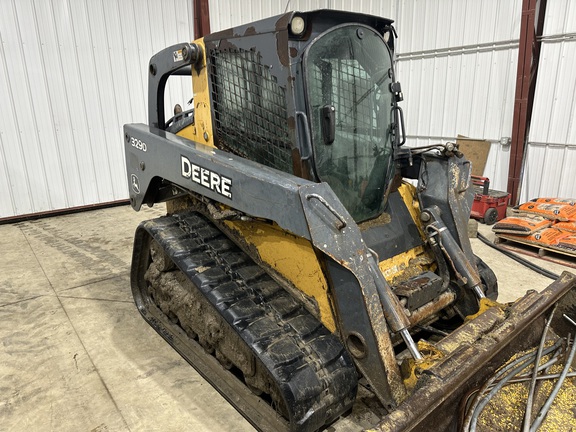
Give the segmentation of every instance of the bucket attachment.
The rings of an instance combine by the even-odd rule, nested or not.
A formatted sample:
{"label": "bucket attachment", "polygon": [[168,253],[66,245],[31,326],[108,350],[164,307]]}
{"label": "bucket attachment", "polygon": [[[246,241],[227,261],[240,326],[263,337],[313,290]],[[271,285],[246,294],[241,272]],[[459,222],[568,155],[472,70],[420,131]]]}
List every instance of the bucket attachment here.
{"label": "bucket attachment", "polygon": [[[513,303],[506,305],[501,305],[488,301],[483,302],[488,308],[433,346],[443,356],[430,367],[420,371],[414,392],[399,405],[395,411],[385,417],[374,429],[381,431],[458,431],[459,414],[458,408],[462,399],[470,390],[482,385],[495,371],[515,353],[538,345],[546,319],[551,309],[558,303],[556,316],[561,318],[563,314],[574,316],[576,312],[576,276],[565,271],[560,277],[540,293],[529,291],[525,296]],[[559,336],[565,336],[571,328],[560,318],[552,321],[552,329]]]}

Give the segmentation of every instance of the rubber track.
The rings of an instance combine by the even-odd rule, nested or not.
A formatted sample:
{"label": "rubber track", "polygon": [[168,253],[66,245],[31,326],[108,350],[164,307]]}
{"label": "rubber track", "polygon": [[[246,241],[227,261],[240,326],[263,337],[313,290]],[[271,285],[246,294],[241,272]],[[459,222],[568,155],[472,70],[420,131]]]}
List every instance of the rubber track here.
{"label": "rubber track", "polygon": [[332,334],[247,255],[206,218],[197,212],[188,212],[144,222],[138,227],[137,236],[143,236],[145,231],[155,239],[177,266],[204,295],[246,344],[250,346],[255,357],[263,364],[279,388],[289,413],[290,429],[301,431],[318,430],[352,407],[357,389],[357,373],[351,358],[337,337]]}

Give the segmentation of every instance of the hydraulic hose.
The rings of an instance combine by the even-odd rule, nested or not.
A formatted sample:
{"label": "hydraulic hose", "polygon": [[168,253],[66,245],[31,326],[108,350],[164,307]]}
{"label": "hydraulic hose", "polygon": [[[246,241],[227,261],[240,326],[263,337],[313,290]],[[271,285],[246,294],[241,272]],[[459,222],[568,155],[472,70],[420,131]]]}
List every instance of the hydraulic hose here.
{"label": "hydraulic hose", "polygon": [[489,240],[484,236],[480,233],[477,233],[477,238],[487,245],[497,250],[510,258],[534,271],[544,276],[554,280],[558,279],[560,276],[537,265],[495,244]]}
{"label": "hydraulic hose", "polygon": [[551,407],[553,402],[564,382],[564,381],[568,374],[573,360],[576,353],[576,344],[573,340],[572,346],[564,367],[551,393],[543,406],[537,415],[534,422],[528,431],[533,432],[537,431],[547,414]]}
{"label": "hydraulic hose", "polygon": [[534,362],[533,374],[530,383],[528,394],[526,407],[523,420],[522,431],[525,432],[530,432],[530,421],[531,417],[534,393],[538,374],[538,367],[540,364],[541,359],[547,334],[555,312],[558,306],[556,302],[548,319],[545,324],[540,342]]}
{"label": "hydraulic hose", "polygon": [[[536,355],[536,349],[516,359],[504,367],[492,376],[479,390],[476,397],[465,418],[462,430],[468,432],[472,432],[476,430],[476,423],[481,412],[495,394],[509,381],[516,375],[533,362]],[[543,350],[542,355],[546,355],[556,350],[561,344],[562,340],[560,338],[555,344]],[[492,389],[485,395],[488,388]],[[497,383],[493,386],[491,385]]]}

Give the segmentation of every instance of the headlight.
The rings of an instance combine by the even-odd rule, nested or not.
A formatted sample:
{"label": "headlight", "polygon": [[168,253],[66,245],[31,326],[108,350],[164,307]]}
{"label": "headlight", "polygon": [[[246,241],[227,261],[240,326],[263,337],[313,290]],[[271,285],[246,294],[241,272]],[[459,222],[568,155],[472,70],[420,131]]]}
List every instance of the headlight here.
{"label": "headlight", "polygon": [[295,16],[291,21],[290,26],[291,28],[291,32],[295,35],[299,36],[303,34],[305,30],[305,23],[304,19],[300,16]]}

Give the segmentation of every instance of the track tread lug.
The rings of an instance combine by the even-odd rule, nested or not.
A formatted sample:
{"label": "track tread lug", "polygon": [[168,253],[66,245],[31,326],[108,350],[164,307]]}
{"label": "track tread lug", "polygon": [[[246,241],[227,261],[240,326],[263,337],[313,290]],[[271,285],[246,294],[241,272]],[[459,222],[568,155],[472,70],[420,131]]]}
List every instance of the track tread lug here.
{"label": "track tread lug", "polygon": [[293,365],[300,360],[303,356],[297,344],[290,338],[283,337],[270,344],[266,352],[268,357],[276,367],[283,366]]}
{"label": "track tread lug", "polygon": [[308,365],[306,365],[298,370],[291,376],[292,387],[297,399],[308,400],[313,398],[318,393],[322,392],[322,383],[315,370]]}
{"label": "track tread lug", "polygon": [[235,270],[235,272],[244,282],[248,284],[261,278],[267,276],[267,273],[263,269],[256,265],[251,265],[249,266],[243,267]]}
{"label": "track tread lug", "polygon": [[196,231],[199,237],[200,237],[206,241],[210,241],[220,237],[224,235],[216,227],[209,225],[205,225],[200,227],[196,230]]}
{"label": "track tread lug", "polygon": [[334,339],[329,334],[325,334],[319,336],[312,340],[308,342],[307,346],[312,350],[313,350],[318,357],[322,362],[323,365],[329,365],[340,357],[341,357],[343,348],[339,342],[338,344],[334,343]]}
{"label": "track tread lug", "polygon": [[205,286],[208,291],[212,291],[213,287],[230,280],[229,274],[225,272],[221,267],[214,266],[198,272],[194,277],[194,281],[200,286]]}
{"label": "track tread lug", "polygon": [[239,268],[247,263],[252,262],[243,252],[239,251],[229,251],[221,254],[220,257],[221,261],[226,265],[232,270],[238,269]]}
{"label": "track tread lug", "polygon": [[287,318],[293,315],[298,311],[303,310],[302,306],[295,302],[294,299],[284,292],[282,295],[277,296],[273,298],[268,302],[272,308],[273,308],[280,318]]}
{"label": "track tread lug", "polygon": [[268,280],[261,281],[252,285],[253,289],[258,292],[258,295],[262,301],[268,300],[284,292],[277,283],[270,279]]}
{"label": "track tread lug", "polygon": [[223,238],[218,238],[211,241],[210,245],[213,250],[218,253],[222,253],[226,251],[228,251],[234,248],[235,248],[235,244],[230,240],[228,238],[222,237]]}
{"label": "track tread lug", "polygon": [[293,330],[302,335],[305,340],[312,336],[316,333],[323,327],[321,323],[313,317],[307,314],[303,314],[294,317],[288,320],[288,323]]}
{"label": "track tread lug", "polygon": [[258,344],[264,348],[269,345],[269,341],[282,336],[282,331],[280,327],[278,327],[276,322],[266,315],[249,324],[245,330],[251,341]]}
{"label": "track tread lug", "polygon": [[215,260],[211,257],[203,253],[198,253],[194,254],[184,256],[181,261],[184,266],[185,272],[195,274],[204,271],[208,268],[212,267],[216,264]]}
{"label": "track tread lug", "polygon": [[216,304],[223,304],[227,308],[234,303],[244,296],[245,290],[234,281],[230,281],[219,285],[210,291],[210,296]]}
{"label": "track tread lug", "polygon": [[[330,332],[261,268],[256,264],[215,226],[199,213],[186,212],[141,223],[137,234],[142,242],[143,231],[147,231],[171,257],[174,262],[235,331],[245,343],[252,347],[252,352],[276,382],[293,420],[289,430],[308,431],[318,429],[351,407],[356,393],[357,377],[353,362],[337,337]],[[184,316],[188,313],[197,313],[202,309],[184,310],[175,303],[176,314]],[[151,323],[170,343],[171,337],[164,326],[157,328]],[[139,287],[142,296],[149,291],[146,287]]]}
{"label": "track tread lug", "polygon": [[226,317],[230,317],[230,319],[233,324],[242,328],[247,327],[249,319],[253,319],[257,317],[262,316],[264,312],[262,310],[253,300],[246,298],[237,302],[232,305],[224,312]]}

